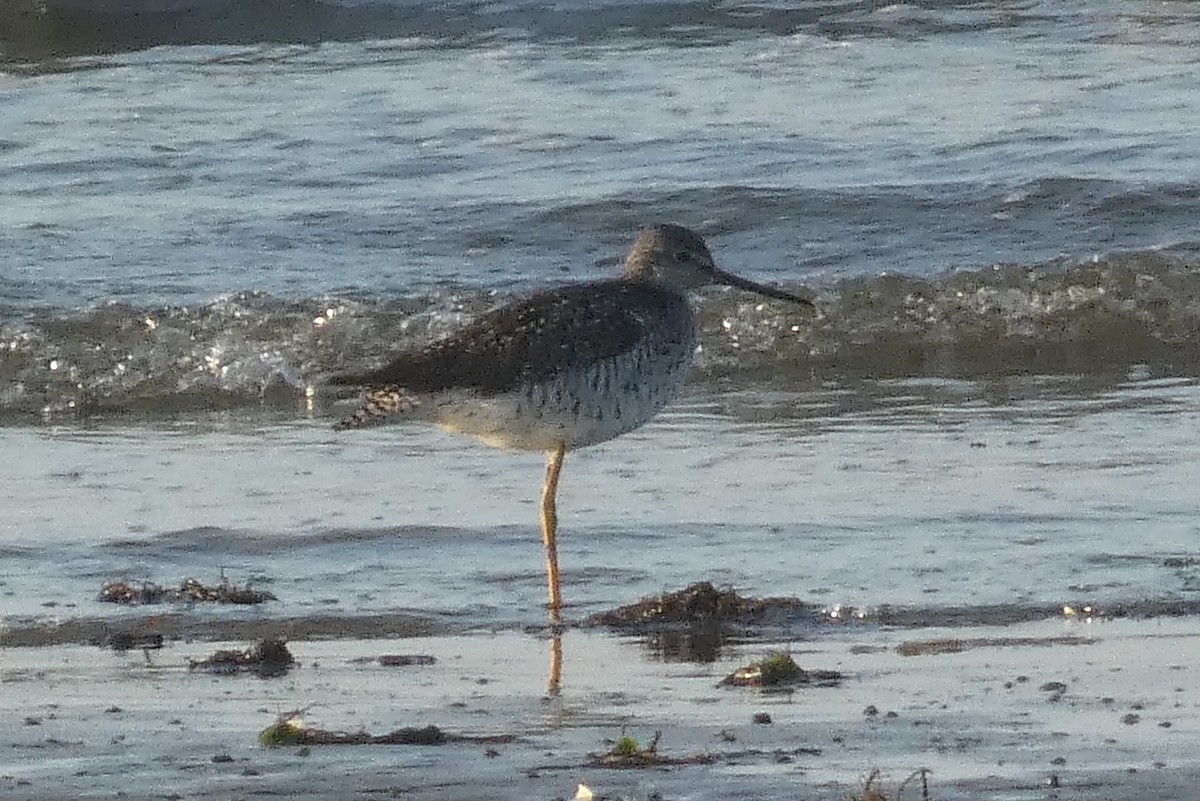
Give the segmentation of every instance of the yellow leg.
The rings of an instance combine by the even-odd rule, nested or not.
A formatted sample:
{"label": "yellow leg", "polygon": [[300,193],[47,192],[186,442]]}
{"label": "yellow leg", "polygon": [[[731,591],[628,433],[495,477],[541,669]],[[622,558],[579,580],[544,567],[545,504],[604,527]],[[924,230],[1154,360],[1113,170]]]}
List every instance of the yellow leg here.
{"label": "yellow leg", "polygon": [[563,657],[562,646],[562,636],[560,628],[556,627],[552,635],[550,646],[550,663],[547,686],[547,695],[553,697],[559,696],[561,688],[562,666]]}
{"label": "yellow leg", "polygon": [[547,565],[549,600],[548,608],[551,622],[556,624],[560,622],[561,599],[556,541],[557,525],[556,497],[559,477],[566,448],[563,442],[556,449],[548,454],[546,477],[542,497],[540,518]]}

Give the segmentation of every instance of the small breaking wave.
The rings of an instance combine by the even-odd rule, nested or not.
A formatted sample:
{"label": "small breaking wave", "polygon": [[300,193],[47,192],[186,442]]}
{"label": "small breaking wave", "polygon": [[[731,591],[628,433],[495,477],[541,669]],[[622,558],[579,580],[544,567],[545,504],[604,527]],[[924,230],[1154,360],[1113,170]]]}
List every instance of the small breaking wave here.
{"label": "small breaking wave", "polygon": [[[1191,375],[1200,363],[1200,270],[1194,265],[1158,252],[1141,252],[1077,265],[1001,266],[928,278],[888,275],[850,280],[819,291],[817,314],[735,292],[713,291],[700,299],[701,344],[691,382],[712,388],[770,383],[774,390],[798,390],[841,377],[872,378],[931,377],[968,379],[1015,375],[1082,375],[1121,372],[1138,365],[1163,375]],[[312,408],[326,397],[321,383],[331,373],[379,364],[404,350],[444,336],[507,298],[475,289],[457,289],[411,298],[362,300],[325,296],[295,300],[245,292],[199,306],[142,307],[118,302],[76,312],[18,309],[0,310],[0,417],[12,421],[119,415],[151,416],[219,409]]]}

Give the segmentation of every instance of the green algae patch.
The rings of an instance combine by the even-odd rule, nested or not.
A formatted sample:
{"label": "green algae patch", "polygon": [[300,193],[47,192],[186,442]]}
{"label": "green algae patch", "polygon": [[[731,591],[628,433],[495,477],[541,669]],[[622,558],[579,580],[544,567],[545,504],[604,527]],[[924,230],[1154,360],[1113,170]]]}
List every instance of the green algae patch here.
{"label": "green algae patch", "polygon": [[813,670],[802,669],[787,652],[775,652],[751,664],[738,669],[719,682],[721,686],[751,687],[762,689],[785,689],[798,686],[835,686],[843,680],[842,673],[835,671]]}
{"label": "green algae patch", "polygon": [[715,761],[715,757],[705,754],[701,754],[683,757],[672,757],[658,752],[658,746],[662,731],[658,731],[644,748],[633,736],[623,734],[618,738],[611,749],[604,753],[592,756],[588,763],[588,767],[601,768],[634,769],[699,764],[710,764]]}

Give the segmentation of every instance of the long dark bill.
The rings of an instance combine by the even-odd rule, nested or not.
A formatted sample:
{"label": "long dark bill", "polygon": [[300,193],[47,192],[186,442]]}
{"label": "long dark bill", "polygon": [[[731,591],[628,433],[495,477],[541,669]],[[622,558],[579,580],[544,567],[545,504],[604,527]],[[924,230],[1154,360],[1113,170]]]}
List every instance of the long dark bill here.
{"label": "long dark bill", "polygon": [[815,308],[811,300],[771,286],[760,284],[725,271],[718,269],[713,269],[713,275],[716,283],[722,284],[771,298],[788,301],[810,308]]}

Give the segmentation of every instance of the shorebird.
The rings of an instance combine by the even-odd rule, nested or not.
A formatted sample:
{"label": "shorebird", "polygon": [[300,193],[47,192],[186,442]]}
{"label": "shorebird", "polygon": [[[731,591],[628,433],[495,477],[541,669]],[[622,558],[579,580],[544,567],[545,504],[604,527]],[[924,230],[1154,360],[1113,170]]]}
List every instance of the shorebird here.
{"label": "shorebird", "polygon": [[365,404],[337,427],[355,428],[398,415],[429,421],[446,430],[471,436],[493,447],[546,452],[547,464],[539,514],[546,560],[550,619],[557,624],[562,604],[557,553],[557,487],[566,452],[605,442],[644,425],[672,400],[686,379],[697,344],[697,324],[686,293],[707,285],[724,285],[812,308],[811,300],[719,270],[701,235],[679,225],[658,225],[643,230],[628,254],[620,277],[553,288],[492,310],[450,336],[401,355],[377,370],[331,377],[330,384],[365,386]]}

